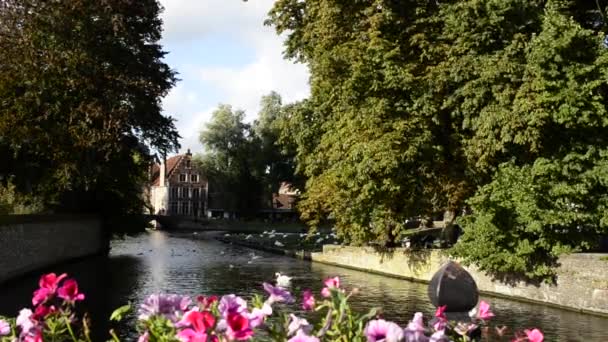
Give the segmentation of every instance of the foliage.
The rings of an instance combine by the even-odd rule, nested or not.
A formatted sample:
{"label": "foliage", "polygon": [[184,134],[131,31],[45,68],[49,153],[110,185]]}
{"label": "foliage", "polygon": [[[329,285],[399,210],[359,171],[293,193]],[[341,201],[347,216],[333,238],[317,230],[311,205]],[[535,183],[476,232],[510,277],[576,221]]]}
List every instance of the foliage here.
{"label": "foliage", "polygon": [[243,122],[245,114],[243,110],[233,110],[230,105],[220,105],[212,114],[211,120],[200,134],[200,140],[206,150],[205,154],[196,160],[208,176],[210,184],[210,201],[214,200],[213,193],[221,193],[223,198],[215,200],[223,202],[214,204],[228,209],[240,212],[246,215],[253,213],[259,206],[261,202],[261,186],[260,179],[263,171],[258,159],[258,149],[259,145],[250,125]]}
{"label": "foliage", "polygon": [[[311,72],[311,97],[289,116],[290,142],[296,149],[297,169],[307,178],[306,189],[300,208],[303,218],[314,227],[325,219],[334,219],[340,236],[347,242],[393,244],[404,235],[407,219],[445,211],[473,213],[463,220],[464,237],[453,253],[494,273],[516,272],[534,278],[548,277],[558,254],[585,248],[607,231],[605,213],[606,176],[607,75],[608,50],[603,43],[606,32],[605,10],[599,2],[555,0],[377,1],[279,0],[270,13],[268,23],[287,36],[285,55],[308,65]],[[534,185],[522,190],[520,184]]]}
{"label": "foliage", "polygon": [[5,215],[14,214],[19,215],[40,213],[44,211],[43,205],[39,199],[32,196],[29,196],[18,193],[14,184],[10,180],[4,185],[0,184],[0,215]]}
{"label": "foliage", "polygon": [[176,82],[175,73],[162,60],[165,54],[158,42],[161,36],[161,7],[157,0],[131,1],[69,1],[7,0],[0,2],[0,96],[2,102],[0,109],[0,149],[7,164],[1,171],[3,175],[14,175],[19,191],[39,193],[46,204],[65,211],[132,212],[141,202],[135,194],[141,194],[141,175],[145,173],[150,153],[149,148],[166,151],[176,148],[178,136],[172,119],[161,114],[161,99]]}
{"label": "foliage", "polygon": [[[482,336],[480,327],[486,327],[494,315],[488,303],[482,301],[469,314],[472,319],[468,322],[450,322],[444,313],[446,306],[438,308],[434,318],[425,325],[422,313],[416,313],[413,319],[405,328],[380,318],[378,309],[372,309],[366,314],[359,314],[351,308],[349,302],[360,291],[356,289],[348,291],[342,286],[338,277],[326,279],[319,299],[309,289],[302,292],[301,312],[316,318],[313,323],[294,314],[288,305],[296,303],[288,289],[292,285],[290,277],[278,273],[275,285],[263,283],[267,298],[255,294],[250,307],[243,298],[231,294],[219,298],[215,296],[197,296],[195,303],[189,296],[171,295],[150,295],[139,307],[137,325],[140,342],[223,342],[239,340],[262,341],[316,342],[324,341],[343,342],[383,341],[404,342],[434,341],[441,342],[479,340]],[[68,276],[51,273],[41,276],[39,289],[34,292],[32,302],[36,307],[33,313],[30,309],[22,309],[17,319],[0,318],[0,341],[11,341],[40,342],[44,341],[75,342],[90,342],[90,323],[87,317],[80,319],[74,309],[76,302],[84,299],[84,294],[79,293],[77,283],[72,279],[64,279]],[[516,333],[515,341],[543,342],[544,336],[537,328]],[[119,321],[131,312],[131,305],[126,305],[115,310],[109,320]],[[120,341],[115,332],[111,330],[112,341]],[[505,327],[496,330],[501,337],[504,333]]]}
{"label": "foliage", "polygon": [[252,214],[262,206],[271,207],[272,194],[277,193],[281,182],[292,182],[296,181],[295,172],[294,152],[280,142],[280,135],[284,134],[283,125],[290,106],[283,106],[281,96],[275,92],[261,98],[261,108],[257,118],[252,124],[244,123],[245,112],[241,110],[233,110],[230,105],[221,105],[213,112],[211,120],[200,134],[201,143],[205,146],[207,152],[196,158],[198,164],[205,170],[210,180],[212,201],[215,195],[216,201],[223,202],[222,206],[246,214]]}
{"label": "foliage", "polygon": [[269,203],[272,199],[272,194],[277,193],[281,182],[285,182],[296,183],[295,172],[295,165],[292,152],[288,148],[284,148],[280,143],[280,137],[282,130],[282,124],[285,120],[286,112],[290,108],[287,106],[283,106],[281,96],[274,91],[261,98],[261,108],[258,114],[258,119],[254,121],[252,128],[258,140],[260,146],[258,151],[259,159],[264,172],[262,174],[262,182],[264,189],[264,198],[269,200]]}

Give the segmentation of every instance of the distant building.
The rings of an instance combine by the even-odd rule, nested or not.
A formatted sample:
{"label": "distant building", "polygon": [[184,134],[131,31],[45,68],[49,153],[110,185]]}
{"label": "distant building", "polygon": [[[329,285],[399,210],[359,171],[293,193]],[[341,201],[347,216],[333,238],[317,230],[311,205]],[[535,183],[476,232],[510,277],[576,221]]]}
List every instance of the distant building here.
{"label": "distant building", "polygon": [[151,173],[150,201],[153,209],[153,213],[159,215],[174,215],[196,217],[204,217],[207,210],[207,204],[208,182],[202,171],[192,164],[192,155],[188,149],[187,154],[177,155],[152,166]]}

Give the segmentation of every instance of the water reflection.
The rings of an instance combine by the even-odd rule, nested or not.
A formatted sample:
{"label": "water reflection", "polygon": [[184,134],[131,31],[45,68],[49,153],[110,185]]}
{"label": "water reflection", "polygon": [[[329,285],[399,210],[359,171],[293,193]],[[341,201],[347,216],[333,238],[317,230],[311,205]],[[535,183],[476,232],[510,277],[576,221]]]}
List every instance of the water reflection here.
{"label": "water reflection", "polygon": [[[294,292],[299,293],[304,287],[319,291],[322,285],[321,280],[329,276],[340,275],[347,287],[359,287],[360,293],[352,303],[355,308],[363,310],[372,307],[383,307],[385,317],[405,324],[417,310],[431,315],[434,310],[427,297],[426,285],[330,266],[310,263],[251,250],[236,246],[219,243],[208,237],[197,235],[172,235],[157,232],[114,242],[109,257],[92,259],[54,268],[53,272],[67,272],[77,277],[82,289],[87,295],[85,307],[93,316],[96,340],[105,340],[108,325],[104,325],[111,310],[127,302],[139,303],[147,296],[154,293],[213,294],[235,293],[248,297],[255,293],[262,293],[261,283],[272,279],[277,271],[293,276]],[[608,341],[607,319],[539,306],[492,298],[488,298],[498,316],[495,323],[522,328],[539,327],[545,332],[548,341]],[[7,284],[0,291],[0,314],[13,315],[25,304],[30,304],[31,294],[36,288],[38,275],[32,275]],[[120,335],[131,341],[136,336],[126,335],[126,329],[118,327]]]}

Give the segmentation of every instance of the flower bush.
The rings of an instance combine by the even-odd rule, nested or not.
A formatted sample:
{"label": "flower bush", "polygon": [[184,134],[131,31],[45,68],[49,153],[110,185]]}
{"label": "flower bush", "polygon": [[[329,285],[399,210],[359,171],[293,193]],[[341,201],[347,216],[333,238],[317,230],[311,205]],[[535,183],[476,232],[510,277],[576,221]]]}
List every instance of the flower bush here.
{"label": "flower bush", "polygon": [[[150,295],[138,308],[136,329],[139,335],[138,342],[204,342],[259,341],[317,342],[324,341],[347,342],[430,342],[475,341],[490,333],[489,321],[494,315],[488,303],[481,301],[478,307],[469,313],[470,320],[457,322],[449,321],[445,313],[446,307],[439,307],[432,318],[426,322],[422,313],[416,313],[411,321],[404,327],[383,319],[376,308],[364,314],[353,311],[348,303],[350,298],[357,294],[357,289],[348,290],[342,287],[338,277],[326,279],[318,300],[310,289],[304,290],[300,301],[296,300],[287,287],[266,283],[262,285],[267,295],[255,295],[249,304],[244,298],[231,294],[220,297],[212,296],[192,297],[168,294]],[[66,275],[50,273],[42,276],[32,298],[33,309],[23,308],[16,319],[1,317],[0,322],[0,342],[32,342],[53,341],[90,342],[90,323],[87,316],[79,317],[75,310],[76,303],[85,299],[84,294],[80,293],[77,282]],[[513,342],[542,342],[544,338],[541,330],[532,329],[514,333]],[[131,305],[126,305],[114,311],[109,320],[119,321],[132,312]],[[311,321],[294,313],[293,306],[296,302],[304,313],[310,314]],[[505,336],[506,327],[494,328],[496,335]],[[112,341],[119,342],[119,338],[112,329],[110,333]]]}

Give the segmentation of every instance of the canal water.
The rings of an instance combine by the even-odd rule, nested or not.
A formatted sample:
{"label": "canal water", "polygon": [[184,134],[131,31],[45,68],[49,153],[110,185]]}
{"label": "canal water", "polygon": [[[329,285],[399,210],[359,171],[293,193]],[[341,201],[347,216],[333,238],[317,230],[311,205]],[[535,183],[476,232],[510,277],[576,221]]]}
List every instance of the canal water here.
{"label": "canal water", "polygon": [[[262,294],[261,282],[273,280],[277,271],[293,276],[293,292],[299,294],[302,288],[310,288],[318,292],[322,286],[322,280],[331,276],[340,276],[347,288],[357,287],[361,290],[351,303],[357,309],[364,310],[374,307],[382,307],[385,318],[406,324],[415,312],[420,311],[429,316],[435,311],[427,298],[426,285],[417,283],[330,266],[311,263],[217,242],[211,236],[203,234],[168,234],[161,231],[112,241],[112,249],[109,257],[99,257],[60,266],[47,271],[67,272],[78,280],[82,290],[87,296],[82,308],[91,313],[95,330],[96,341],[106,340],[108,329],[115,328],[126,341],[135,340],[136,336],[129,332],[122,326],[108,326],[107,318],[113,309],[128,302],[137,304],[152,293],[176,293],[192,295],[205,295],[234,293],[247,297],[257,293]],[[493,323],[498,326],[506,325],[520,329],[537,327],[545,331],[546,341],[608,341],[608,319],[548,307],[486,297],[497,316]],[[15,316],[19,308],[30,305],[31,295],[37,286],[38,275],[30,275],[9,283],[0,288],[0,315]],[[491,337],[491,341],[501,341],[496,337]]]}

